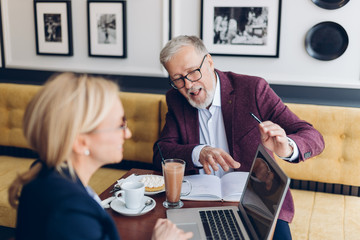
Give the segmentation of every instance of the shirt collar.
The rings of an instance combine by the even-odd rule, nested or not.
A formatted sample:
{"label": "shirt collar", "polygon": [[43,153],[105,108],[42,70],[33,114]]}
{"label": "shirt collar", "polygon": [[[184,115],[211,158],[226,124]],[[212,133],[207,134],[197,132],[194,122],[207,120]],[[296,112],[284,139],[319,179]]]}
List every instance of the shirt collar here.
{"label": "shirt collar", "polygon": [[216,106],[221,107],[221,99],[220,84],[220,80],[218,75],[216,72],[216,86],[215,90],[214,97],[212,104],[212,106]]}

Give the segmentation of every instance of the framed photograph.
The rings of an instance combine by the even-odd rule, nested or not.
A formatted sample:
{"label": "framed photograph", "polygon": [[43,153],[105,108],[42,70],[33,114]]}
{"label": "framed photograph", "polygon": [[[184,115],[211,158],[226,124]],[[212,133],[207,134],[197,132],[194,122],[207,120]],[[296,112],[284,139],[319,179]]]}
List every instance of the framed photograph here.
{"label": "framed photograph", "polygon": [[89,56],[98,57],[108,57],[125,58],[127,57],[126,46],[126,1],[100,1],[88,0],[88,48]]}
{"label": "framed photograph", "polygon": [[280,22],[281,10],[281,0],[202,0],[201,5],[202,12],[201,23],[201,36],[210,53],[214,55],[228,55],[254,57],[279,57],[279,51]]}
{"label": "framed photograph", "polygon": [[34,0],[34,5],[36,41],[36,51],[38,55],[55,55],[72,56],[73,54],[72,38],[71,7],[71,1],[62,1],[50,0],[46,1],[40,0]]}

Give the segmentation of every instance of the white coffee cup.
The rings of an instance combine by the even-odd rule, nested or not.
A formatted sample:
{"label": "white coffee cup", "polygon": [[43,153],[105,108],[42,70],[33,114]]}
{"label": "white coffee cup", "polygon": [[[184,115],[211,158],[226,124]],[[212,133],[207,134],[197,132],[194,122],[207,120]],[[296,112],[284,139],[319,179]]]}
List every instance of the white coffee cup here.
{"label": "white coffee cup", "polygon": [[[122,190],[116,192],[115,197],[121,201],[125,202],[125,204],[126,208],[131,209],[136,209],[140,208],[143,204],[143,200],[145,191],[145,187],[144,183],[138,182],[134,182],[128,181],[130,182],[124,182],[121,186]],[[121,196],[118,195],[122,194],[121,195]]]}

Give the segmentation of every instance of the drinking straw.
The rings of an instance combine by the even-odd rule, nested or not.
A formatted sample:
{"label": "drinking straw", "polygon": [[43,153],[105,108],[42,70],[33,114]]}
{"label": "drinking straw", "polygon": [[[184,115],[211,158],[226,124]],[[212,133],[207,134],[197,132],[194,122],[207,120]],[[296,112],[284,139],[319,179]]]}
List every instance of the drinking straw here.
{"label": "drinking straw", "polygon": [[166,164],[164,162],[164,158],[162,154],[162,152],[158,143],[157,142],[157,146],[159,150],[159,151],[162,161],[163,164]]}

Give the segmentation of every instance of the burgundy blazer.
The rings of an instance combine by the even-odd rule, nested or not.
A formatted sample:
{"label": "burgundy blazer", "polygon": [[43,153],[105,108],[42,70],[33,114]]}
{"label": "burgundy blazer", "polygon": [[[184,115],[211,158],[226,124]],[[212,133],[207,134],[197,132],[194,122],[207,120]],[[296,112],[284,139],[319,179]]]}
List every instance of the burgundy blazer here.
{"label": "burgundy blazer", "polygon": [[[249,171],[256,152],[257,148],[261,141],[257,122],[250,116],[249,111],[253,113],[263,121],[269,120],[281,126],[286,132],[287,136],[296,142],[299,150],[299,158],[296,162],[303,161],[309,158],[320,154],[324,148],[324,141],[322,135],[308,123],[300,119],[286,107],[280,99],[264,79],[257,77],[237,74],[230,72],[223,72],[216,70],[219,76],[221,84],[221,105],[227,140],[228,142],[230,154],[235,160],[241,163],[241,167],[236,171]],[[191,156],[193,148],[199,144],[199,129],[198,110],[190,105],[188,102],[177,90],[172,89],[167,92],[166,97],[168,108],[168,112],[166,116],[166,123],[158,141],[154,145],[154,151],[153,162],[157,169],[161,169],[161,158],[158,149],[158,144],[161,149],[164,158],[179,158],[186,161],[186,168],[187,174],[195,173],[199,170],[193,165]],[[289,191],[285,199],[279,218],[286,221],[291,222],[294,214],[293,200]]]}

